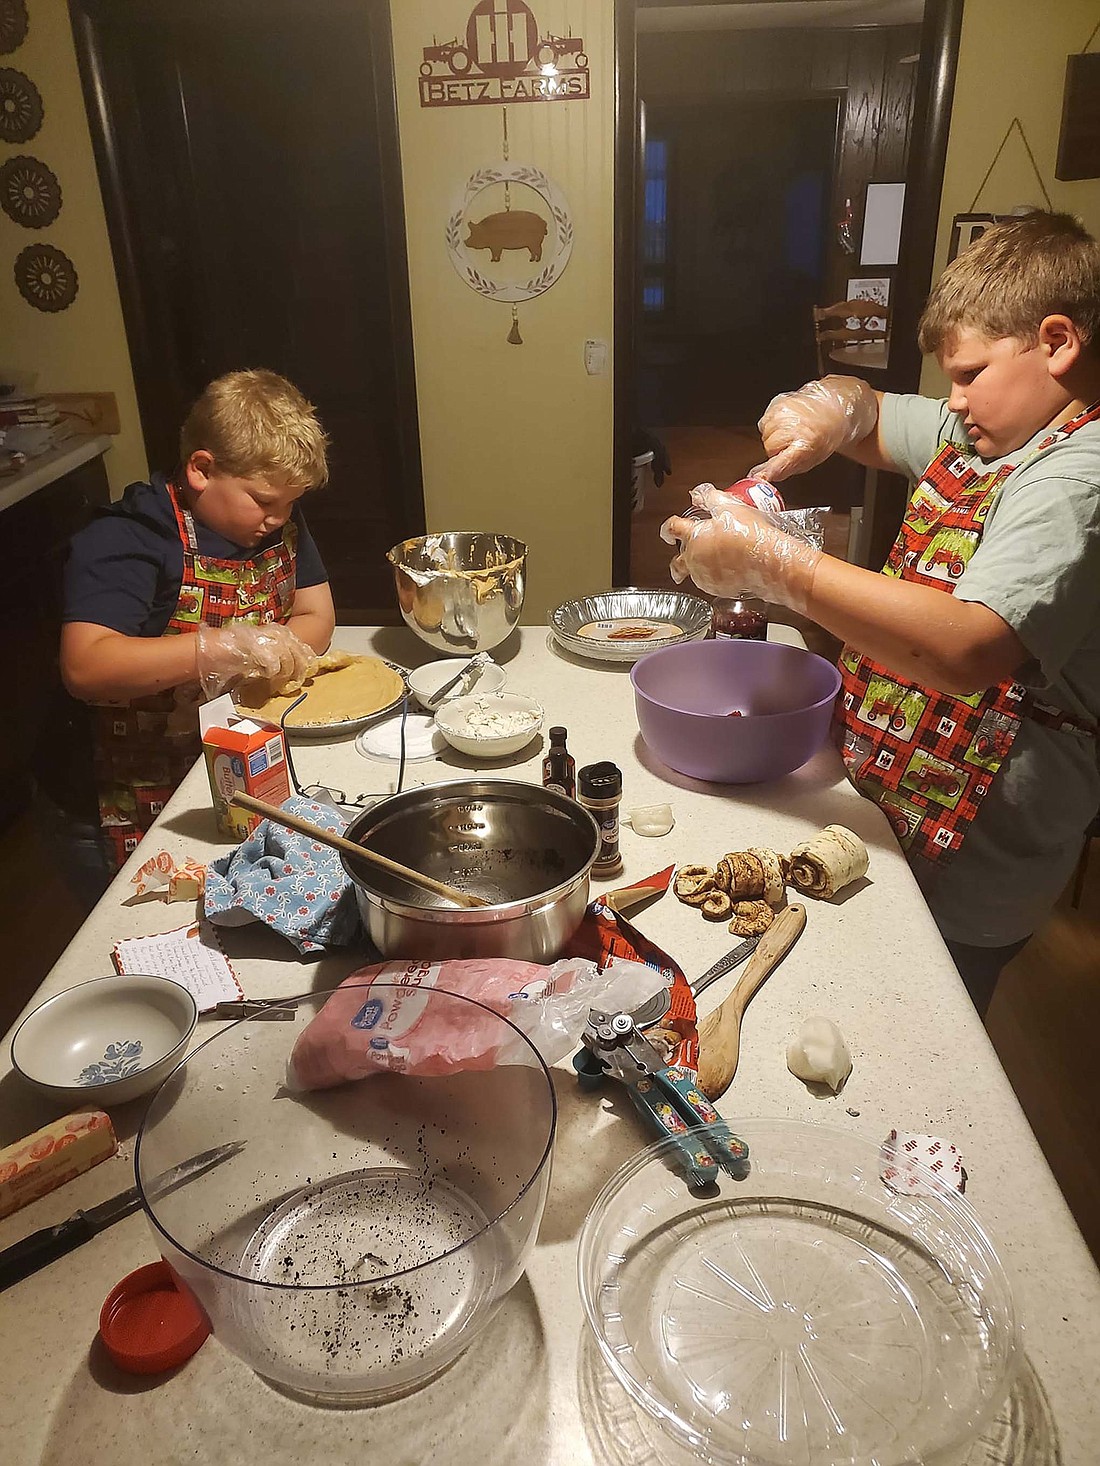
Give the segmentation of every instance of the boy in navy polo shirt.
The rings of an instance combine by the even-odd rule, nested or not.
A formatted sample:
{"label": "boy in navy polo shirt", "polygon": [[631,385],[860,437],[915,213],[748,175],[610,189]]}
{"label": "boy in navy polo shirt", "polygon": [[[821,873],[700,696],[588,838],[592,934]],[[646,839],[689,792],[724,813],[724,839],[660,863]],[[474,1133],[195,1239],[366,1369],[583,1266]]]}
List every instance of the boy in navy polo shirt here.
{"label": "boy in navy polo shirt", "polygon": [[327,576],[297,501],[327,480],[326,439],[312,406],[291,383],[269,371],[238,371],[208,385],[181,429],[179,471],[128,486],[123,498],[74,537],[65,577],[61,667],[64,684],[75,697],[95,705],[96,767],[100,812],[115,866],[130,852],[199,752],[195,706],[202,693],[213,694],[248,676],[266,676],[274,686],[302,677],[313,656],[327,649],[336,620]]}

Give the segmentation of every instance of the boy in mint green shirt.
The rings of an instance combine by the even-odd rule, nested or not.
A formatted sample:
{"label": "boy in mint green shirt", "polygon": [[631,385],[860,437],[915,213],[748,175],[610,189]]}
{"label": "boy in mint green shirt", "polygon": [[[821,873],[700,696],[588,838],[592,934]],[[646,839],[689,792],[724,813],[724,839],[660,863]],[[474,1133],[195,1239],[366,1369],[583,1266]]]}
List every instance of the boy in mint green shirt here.
{"label": "boy in mint green shirt", "polygon": [[699,495],[710,520],[671,519],[661,534],[682,544],[671,569],[713,595],[749,591],[808,615],[845,642],[837,731],[851,779],[889,816],[973,999],[984,1013],[1000,970],[1044,918],[1070,876],[1086,828],[1100,807],[1096,728],[1100,719],[1100,245],[1070,216],[1036,212],[992,228],[948,268],[932,292],[921,323],[921,348],[936,354],[953,387],[946,402],[874,392],[862,379],[830,377],[774,399],[760,424],[768,460],[755,472],[775,482],[811,467],[836,452],[916,481],[901,533],[882,576],[848,564],[795,540],[765,516],[712,490]]}

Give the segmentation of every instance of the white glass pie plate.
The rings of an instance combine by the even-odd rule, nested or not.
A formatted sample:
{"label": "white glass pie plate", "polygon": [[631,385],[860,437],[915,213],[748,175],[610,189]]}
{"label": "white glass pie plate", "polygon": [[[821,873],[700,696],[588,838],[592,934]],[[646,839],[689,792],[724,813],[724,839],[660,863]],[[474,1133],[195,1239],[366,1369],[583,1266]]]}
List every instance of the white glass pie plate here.
{"label": "white glass pie plate", "polygon": [[711,607],[708,602],[679,591],[630,587],[565,602],[550,613],[552,632],[562,646],[579,656],[610,662],[631,663],[657,647],[705,637],[710,626]]}
{"label": "white glass pie plate", "polygon": [[690,1192],[668,1155],[675,1141],[654,1144],[621,1167],[596,1200],[581,1231],[579,1281],[586,1315],[607,1364],[629,1394],[683,1446],[718,1466],[954,1466],[1004,1401],[1012,1382],[1019,1350],[1011,1291],[998,1259],[968,1201],[922,1170],[928,1194],[899,1196],[880,1180],[880,1148],[844,1131],[790,1120],[737,1120],[732,1127],[750,1147],[750,1166],[743,1180],[723,1176],[709,1194]]}

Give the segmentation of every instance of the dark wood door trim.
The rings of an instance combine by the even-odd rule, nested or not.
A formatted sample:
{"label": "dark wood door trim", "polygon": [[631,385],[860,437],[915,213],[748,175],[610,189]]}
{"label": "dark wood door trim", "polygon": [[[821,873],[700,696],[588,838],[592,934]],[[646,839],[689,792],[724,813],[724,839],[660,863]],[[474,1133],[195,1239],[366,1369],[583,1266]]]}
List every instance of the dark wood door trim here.
{"label": "dark wood door trim", "polygon": [[391,17],[389,0],[370,0],[375,107],[379,141],[390,310],[398,412],[397,428],[404,495],[410,535],[422,534],[426,531],[407,245]]}
{"label": "dark wood door trim", "polygon": [[635,421],[635,379],[637,311],[635,257],[639,209],[638,107],[636,77],[636,0],[615,0],[614,306],[613,311],[614,347],[613,354],[612,585],[623,586],[629,584],[631,538],[632,444]]}
{"label": "dark wood door trim", "polygon": [[917,327],[931,285],[962,20],[964,0],[925,0],[907,169],[907,180],[892,317],[889,367],[885,377],[890,391],[917,392],[923,362],[917,342]]}
{"label": "dark wood door trim", "polygon": [[69,9],[78,65],[114,263],[137,399],[148,451],[148,434],[144,424],[158,417],[159,401],[150,400],[151,385],[157,382],[154,349],[155,336],[138,283],[140,276],[139,250],[124,203],[125,192],[120,149],[108,96],[104,57],[95,23],[101,9],[94,1],[70,0]]}

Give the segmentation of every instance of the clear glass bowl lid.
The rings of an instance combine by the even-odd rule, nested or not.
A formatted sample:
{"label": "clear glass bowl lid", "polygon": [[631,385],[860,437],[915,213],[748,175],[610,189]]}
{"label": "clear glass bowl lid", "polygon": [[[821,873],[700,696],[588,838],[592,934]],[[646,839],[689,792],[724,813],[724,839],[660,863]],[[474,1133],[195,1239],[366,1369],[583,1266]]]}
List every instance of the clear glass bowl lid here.
{"label": "clear glass bowl lid", "polygon": [[969,1202],[921,1167],[922,1195],[899,1195],[882,1181],[880,1147],[841,1130],[789,1120],[750,1120],[731,1123],[750,1148],[749,1170],[740,1180],[724,1176],[707,1194],[690,1192],[668,1155],[676,1142],[659,1142],[623,1165],[598,1197],[582,1229],[579,1266],[583,1305],[603,1357],[621,1384],[682,1445],[714,1466],[895,1466],[953,1462],[989,1420],[1009,1391],[1017,1356],[1017,1330],[1010,1289],[1002,1267]]}

